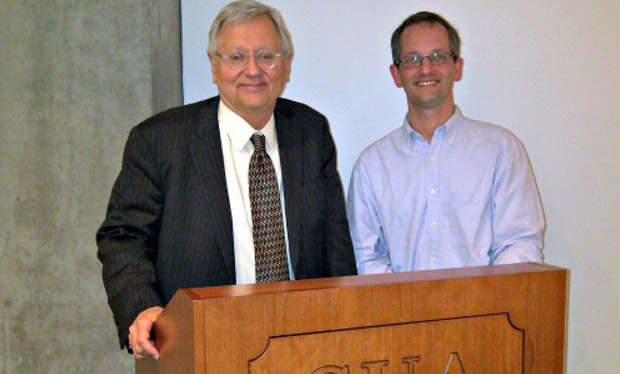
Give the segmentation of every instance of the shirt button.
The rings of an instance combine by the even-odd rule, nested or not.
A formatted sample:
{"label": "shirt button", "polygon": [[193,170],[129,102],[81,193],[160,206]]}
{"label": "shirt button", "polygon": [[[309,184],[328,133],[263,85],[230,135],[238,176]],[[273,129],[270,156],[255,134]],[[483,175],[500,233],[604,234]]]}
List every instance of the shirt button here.
{"label": "shirt button", "polygon": [[430,159],[430,161],[434,163],[436,161],[436,157],[435,156],[431,156]]}
{"label": "shirt button", "polygon": [[435,221],[434,220],[431,224],[432,227],[435,228],[437,227],[437,222]]}
{"label": "shirt button", "polygon": [[431,259],[431,264],[436,264],[437,262],[437,258],[433,257]]}
{"label": "shirt button", "polygon": [[436,190],[435,189],[431,189],[430,192],[431,195],[435,195],[436,194]]}

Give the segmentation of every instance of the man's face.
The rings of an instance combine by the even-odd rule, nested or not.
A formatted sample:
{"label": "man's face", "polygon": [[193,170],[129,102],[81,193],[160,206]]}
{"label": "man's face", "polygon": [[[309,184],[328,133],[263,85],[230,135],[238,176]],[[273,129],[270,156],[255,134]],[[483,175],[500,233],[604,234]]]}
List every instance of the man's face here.
{"label": "man's face", "polygon": [[212,58],[212,74],[213,82],[218,86],[218,90],[222,100],[234,111],[248,121],[252,118],[269,117],[274,110],[276,101],[282,92],[290,76],[292,56],[278,58],[276,65],[272,68],[261,68],[254,57],[257,52],[268,52],[281,53],[283,48],[280,36],[272,20],[266,16],[261,16],[250,20],[232,24],[226,24],[221,28],[218,41],[218,53],[225,55],[240,52],[249,55],[247,65],[236,69],[227,64],[221,57]]}
{"label": "man's face", "polygon": [[[448,63],[433,66],[428,59],[423,59],[420,66],[407,69],[403,66],[397,67],[393,64],[390,68],[396,86],[404,88],[408,99],[409,109],[423,110],[452,107],[454,102],[452,89],[455,81],[459,81],[462,76],[463,60],[459,57],[455,63],[451,58]],[[434,52],[450,53],[449,37],[445,28],[439,24],[422,23],[413,25],[406,28],[401,36],[401,60],[413,54],[427,56]]]}

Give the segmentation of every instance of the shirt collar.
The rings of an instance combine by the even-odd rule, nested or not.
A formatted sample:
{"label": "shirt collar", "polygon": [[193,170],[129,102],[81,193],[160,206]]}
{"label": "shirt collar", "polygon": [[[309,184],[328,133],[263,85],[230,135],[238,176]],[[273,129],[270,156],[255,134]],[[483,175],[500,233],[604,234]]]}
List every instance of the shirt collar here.
{"label": "shirt collar", "polygon": [[[459,107],[455,105],[453,114],[447,121],[435,130],[433,137],[440,136],[447,140],[448,144],[453,144],[458,134],[458,129],[463,121],[464,117]],[[403,121],[403,129],[407,138],[414,142],[417,141],[421,141],[426,142],[423,136],[413,129],[411,125],[411,118],[408,112]]]}
{"label": "shirt collar", "polygon": [[277,147],[277,140],[274,115],[272,114],[269,120],[263,129],[259,130],[255,129],[240,116],[232,110],[221,100],[218,111],[218,122],[221,130],[228,134],[233,148],[240,151],[245,148],[249,150],[253,150],[250,140],[251,136],[255,133],[260,133],[264,135],[266,139],[265,144],[266,152],[270,152]]}

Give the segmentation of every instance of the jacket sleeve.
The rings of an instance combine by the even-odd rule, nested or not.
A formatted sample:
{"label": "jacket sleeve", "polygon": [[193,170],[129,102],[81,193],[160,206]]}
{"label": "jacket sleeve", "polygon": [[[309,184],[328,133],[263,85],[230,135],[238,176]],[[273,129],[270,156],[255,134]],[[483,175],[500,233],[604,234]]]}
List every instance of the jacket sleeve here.
{"label": "jacket sleeve", "polygon": [[128,329],[137,315],[144,309],[162,304],[157,292],[158,284],[153,262],[156,255],[158,236],[164,196],[162,190],[160,174],[157,169],[157,160],[139,126],[132,130],[126,143],[121,171],[113,187],[105,219],[96,236],[98,247],[98,257],[103,266],[103,280],[118,332],[121,348],[128,346]]}

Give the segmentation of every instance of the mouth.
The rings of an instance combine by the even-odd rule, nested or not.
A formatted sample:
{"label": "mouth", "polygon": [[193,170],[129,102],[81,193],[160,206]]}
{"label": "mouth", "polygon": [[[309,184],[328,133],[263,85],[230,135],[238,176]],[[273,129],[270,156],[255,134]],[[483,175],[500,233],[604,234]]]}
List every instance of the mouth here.
{"label": "mouth", "polygon": [[415,83],[416,86],[421,87],[433,86],[434,85],[439,84],[439,80],[422,80],[420,81],[415,82]]}
{"label": "mouth", "polygon": [[266,83],[247,83],[245,84],[240,84],[239,87],[241,89],[249,91],[259,91],[265,88],[266,87]]}

